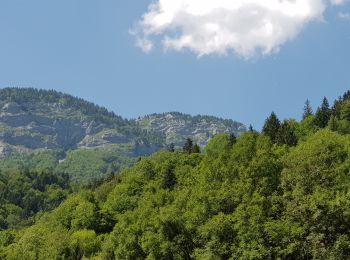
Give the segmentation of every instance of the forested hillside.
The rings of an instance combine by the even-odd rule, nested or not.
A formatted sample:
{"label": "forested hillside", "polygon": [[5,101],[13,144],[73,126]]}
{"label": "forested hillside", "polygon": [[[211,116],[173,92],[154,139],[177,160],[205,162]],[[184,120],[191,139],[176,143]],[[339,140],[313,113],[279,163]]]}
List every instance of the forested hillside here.
{"label": "forested hillside", "polygon": [[4,157],[17,151],[22,152],[39,149],[62,149],[66,150],[80,148],[102,148],[106,146],[117,148],[123,151],[123,154],[149,154],[159,149],[164,142],[164,138],[160,134],[155,135],[150,131],[146,132],[130,121],[118,116],[104,108],[78,98],[52,90],[40,90],[28,88],[6,88],[0,90],[0,135],[2,156]]}
{"label": "forested hillside", "polygon": [[69,185],[69,177],[65,175],[54,174],[46,171],[26,170],[22,171],[11,171],[10,174],[0,174],[0,230],[13,229],[22,228],[34,224],[37,212],[38,213],[51,210],[59,206],[62,201],[64,201],[71,192],[71,189]]}
{"label": "forested hillside", "polygon": [[[29,88],[5,88],[0,90],[0,170],[4,172],[10,169],[22,170],[27,168],[32,169],[48,169],[53,172],[67,174],[73,184],[86,185],[105,178],[135,163],[139,157],[150,155],[172,144],[166,137],[167,132],[159,130],[156,124],[145,127],[133,120],[128,120],[116,115],[104,108],[79,98],[52,90],[41,90]],[[186,115],[181,124],[181,137],[176,140],[176,146],[182,146],[188,137],[194,137],[199,133],[203,133],[208,130],[206,125],[197,124],[199,118],[208,119],[211,126],[211,132],[200,137],[200,145],[206,145],[214,133],[233,133],[237,134],[245,130],[243,125],[234,121],[221,119],[213,117],[193,117]],[[165,121],[161,125],[168,129],[173,129],[177,124],[173,121]]]}
{"label": "forested hillside", "polygon": [[275,112],[267,119],[261,134],[251,129],[237,138],[233,135],[219,134],[214,137],[202,152],[189,140],[181,150],[170,149],[142,159],[133,167],[95,187],[83,189],[72,194],[54,210],[40,215],[34,225],[23,228],[9,228],[0,232],[0,258],[9,259],[200,259],[348,259],[350,255],[350,110],[350,93],[346,93],[330,107],[326,98],[314,114],[310,104],[306,103],[302,122],[291,120],[280,121]]}

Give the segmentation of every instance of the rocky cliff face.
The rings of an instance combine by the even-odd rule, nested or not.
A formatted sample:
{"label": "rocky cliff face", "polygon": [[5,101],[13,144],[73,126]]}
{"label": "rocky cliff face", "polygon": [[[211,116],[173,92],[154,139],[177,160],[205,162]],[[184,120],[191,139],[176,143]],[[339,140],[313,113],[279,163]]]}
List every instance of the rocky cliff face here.
{"label": "rocky cliff face", "polygon": [[[158,150],[163,146],[164,140],[142,130],[134,124],[103,109],[92,104],[64,94],[56,92],[41,91],[30,89],[5,89],[0,91],[0,158],[6,157],[12,154],[33,150],[54,149],[61,149],[68,150],[80,148],[110,148],[117,149],[122,153],[129,155],[138,155],[141,148],[143,156]],[[54,97],[48,98],[50,92]]]}
{"label": "rocky cliff face", "polygon": [[7,157],[12,154],[21,153],[34,150],[57,149],[69,150],[83,148],[108,148],[128,156],[136,156],[147,155],[157,151],[167,144],[173,143],[178,147],[182,147],[186,138],[191,138],[202,147],[206,145],[211,137],[218,133],[239,134],[245,130],[245,126],[237,122],[208,116],[192,116],[179,113],[168,113],[151,115],[135,120],[127,120],[87,101],[54,91],[47,91],[43,90],[7,88],[8,89],[0,89],[0,158]]}
{"label": "rocky cliff face", "polygon": [[181,147],[187,138],[191,138],[195,142],[203,148],[213,136],[219,133],[234,134],[238,137],[242,132],[246,131],[246,127],[242,124],[231,120],[227,120],[210,116],[192,116],[175,112],[169,112],[171,113],[155,114],[146,116],[136,120],[137,124],[144,130],[153,131],[159,134],[164,134],[167,145],[172,143],[177,147]]}

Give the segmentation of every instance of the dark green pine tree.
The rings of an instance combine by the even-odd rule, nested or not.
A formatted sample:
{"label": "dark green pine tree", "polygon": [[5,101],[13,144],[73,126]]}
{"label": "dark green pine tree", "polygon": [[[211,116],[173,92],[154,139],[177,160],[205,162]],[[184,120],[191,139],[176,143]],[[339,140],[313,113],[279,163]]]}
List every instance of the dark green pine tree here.
{"label": "dark green pine tree", "polygon": [[333,115],[331,115],[328,125],[328,128],[332,131],[337,131],[338,127],[337,126],[337,121],[335,116]]}
{"label": "dark green pine tree", "polygon": [[298,141],[298,139],[295,133],[294,129],[290,124],[289,122],[285,120],[281,125],[276,138],[276,142],[281,145],[296,146]]}
{"label": "dark green pine tree", "polygon": [[311,105],[310,106],[310,101],[307,99],[305,103],[304,108],[303,119],[307,118],[309,116],[313,115],[313,111]]}
{"label": "dark green pine tree", "polygon": [[163,182],[163,188],[166,189],[172,189],[175,184],[176,184],[176,177],[174,171],[174,167],[172,166],[166,169]]}
{"label": "dark green pine tree", "polygon": [[183,147],[183,152],[188,153],[188,154],[192,153],[193,146],[193,142],[192,139],[188,138],[187,137],[186,142]]}
{"label": "dark green pine tree", "polygon": [[266,120],[262,130],[262,133],[270,137],[271,141],[275,143],[276,143],[278,134],[280,127],[281,126],[280,121],[274,112],[272,112],[270,116]]}
{"label": "dark green pine tree", "polygon": [[237,141],[237,139],[234,133],[233,133],[229,135],[229,142],[230,146],[233,146]]}
{"label": "dark green pine tree", "polygon": [[350,100],[346,100],[342,102],[340,112],[340,119],[342,120],[346,120],[350,122]]}
{"label": "dark green pine tree", "polygon": [[174,143],[172,143],[168,145],[167,150],[170,152],[175,152],[175,147]]}
{"label": "dark green pine tree", "polygon": [[350,90],[346,91],[343,95],[342,101],[343,99],[343,101],[348,100],[350,100]]}
{"label": "dark green pine tree", "polygon": [[201,152],[200,148],[198,144],[194,144],[192,148],[191,153],[201,153]]}
{"label": "dark green pine tree", "polygon": [[314,119],[315,125],[316,125],[321,128],[325,128],[327,125],[331,115],[331,110],[329,107],[329,103],[326,97],[324,97],[321,107],[318,108],[316,113],[315,116],[315,121]]}
{"label": "dark green pine tree", "polygon": [[340,117],[340,113],[342,106],[342,102],[343,104],[342,98],[338,98],[340,99],[335,100],[333,105],[331,109],[331,114],[335,117],[339,119]]}

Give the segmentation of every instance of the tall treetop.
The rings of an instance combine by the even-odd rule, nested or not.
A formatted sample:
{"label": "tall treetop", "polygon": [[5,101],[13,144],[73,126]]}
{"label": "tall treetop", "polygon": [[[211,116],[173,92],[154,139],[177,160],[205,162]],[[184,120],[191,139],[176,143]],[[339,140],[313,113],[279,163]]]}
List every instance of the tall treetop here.
{"label": "tall treetop", "polygon": [[307,99],[305,103],[304,108],[303,119],[307,118],[309,116],[313,115],[313,111],[311,105],[310,106],[310,101]]}

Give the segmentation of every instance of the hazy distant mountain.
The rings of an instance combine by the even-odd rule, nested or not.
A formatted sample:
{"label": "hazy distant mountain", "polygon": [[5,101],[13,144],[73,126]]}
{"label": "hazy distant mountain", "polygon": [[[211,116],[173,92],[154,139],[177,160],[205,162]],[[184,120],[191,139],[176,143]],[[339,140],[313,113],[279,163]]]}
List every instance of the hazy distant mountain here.
{"label": "hazy distant mountain", "polygon": [[63,149],[67,150],[81,148],[114,148],[126,154],[139,156],[153,153],[168,144],[173,143],[177,146],[181,146],[186,138],[190,137],[201,146],[205,146],[210,138],[217,133],[234,133],[238,134],[245,131],[245,126],[240,123],[209,116],[192,116],[174,112],[161,114],[155,114],[143,117],[136,120],[127,120],[103,108],[79,98],[51,90],[40,90],[28,88],[6,88],[0,90],[0,157],[5,157],[14,153],[42,149]]}
{"label": "hazy distant mountain", "polygon": [[6,88],[0,90],[0,158],[4,159],[0,165],[0,171],[9,168],[44,168],[67,173],[75,183],[88,183],[112,173],[119,171],[123,167],[132,165],[139,156],[149,155],[173,143],[179,148],[183,145],[186,138],[190,137],[202,147],[206,145],[211,137],[217,133],[234,133],[238,135],[246,128],[241,124],[233,121],[207,116],[191,116],[178,113],[168,113],[151,115],[134,120],[128,120],[116,115],[105,108],[75,97],[52,90],[40,90],[28,88]]}
{"label": "hazy distant mountain", "polygon": [[219,133],[223,133],[239,135],[247,129],[243,124],[234,121],[211,116],[200,116],[202,115],[192,116],[176,112],[168,112],[170,113],[154,114],[143,117],[136,120],[137,123],[142,129],[165,135],[166,143],[169,144],[173,143],[176,147],[180,147],[185,143],[186,138],[190,138],[202,147],[206,145],[211,137]]}
{"label": "hazy distant mountain", "polygon": [[114,114],[106,109],[72,96],[51,90],[52,91],[30,89],[7,88],[0,90],[0,156],[4,157],[13,153],[41,149],[56,149],[99,148],[117,148],[126,154],[135,155],[141,155],[153,153],[161,148],[165,142],[162,136],[153,134],[142,130],[134,123]]}

